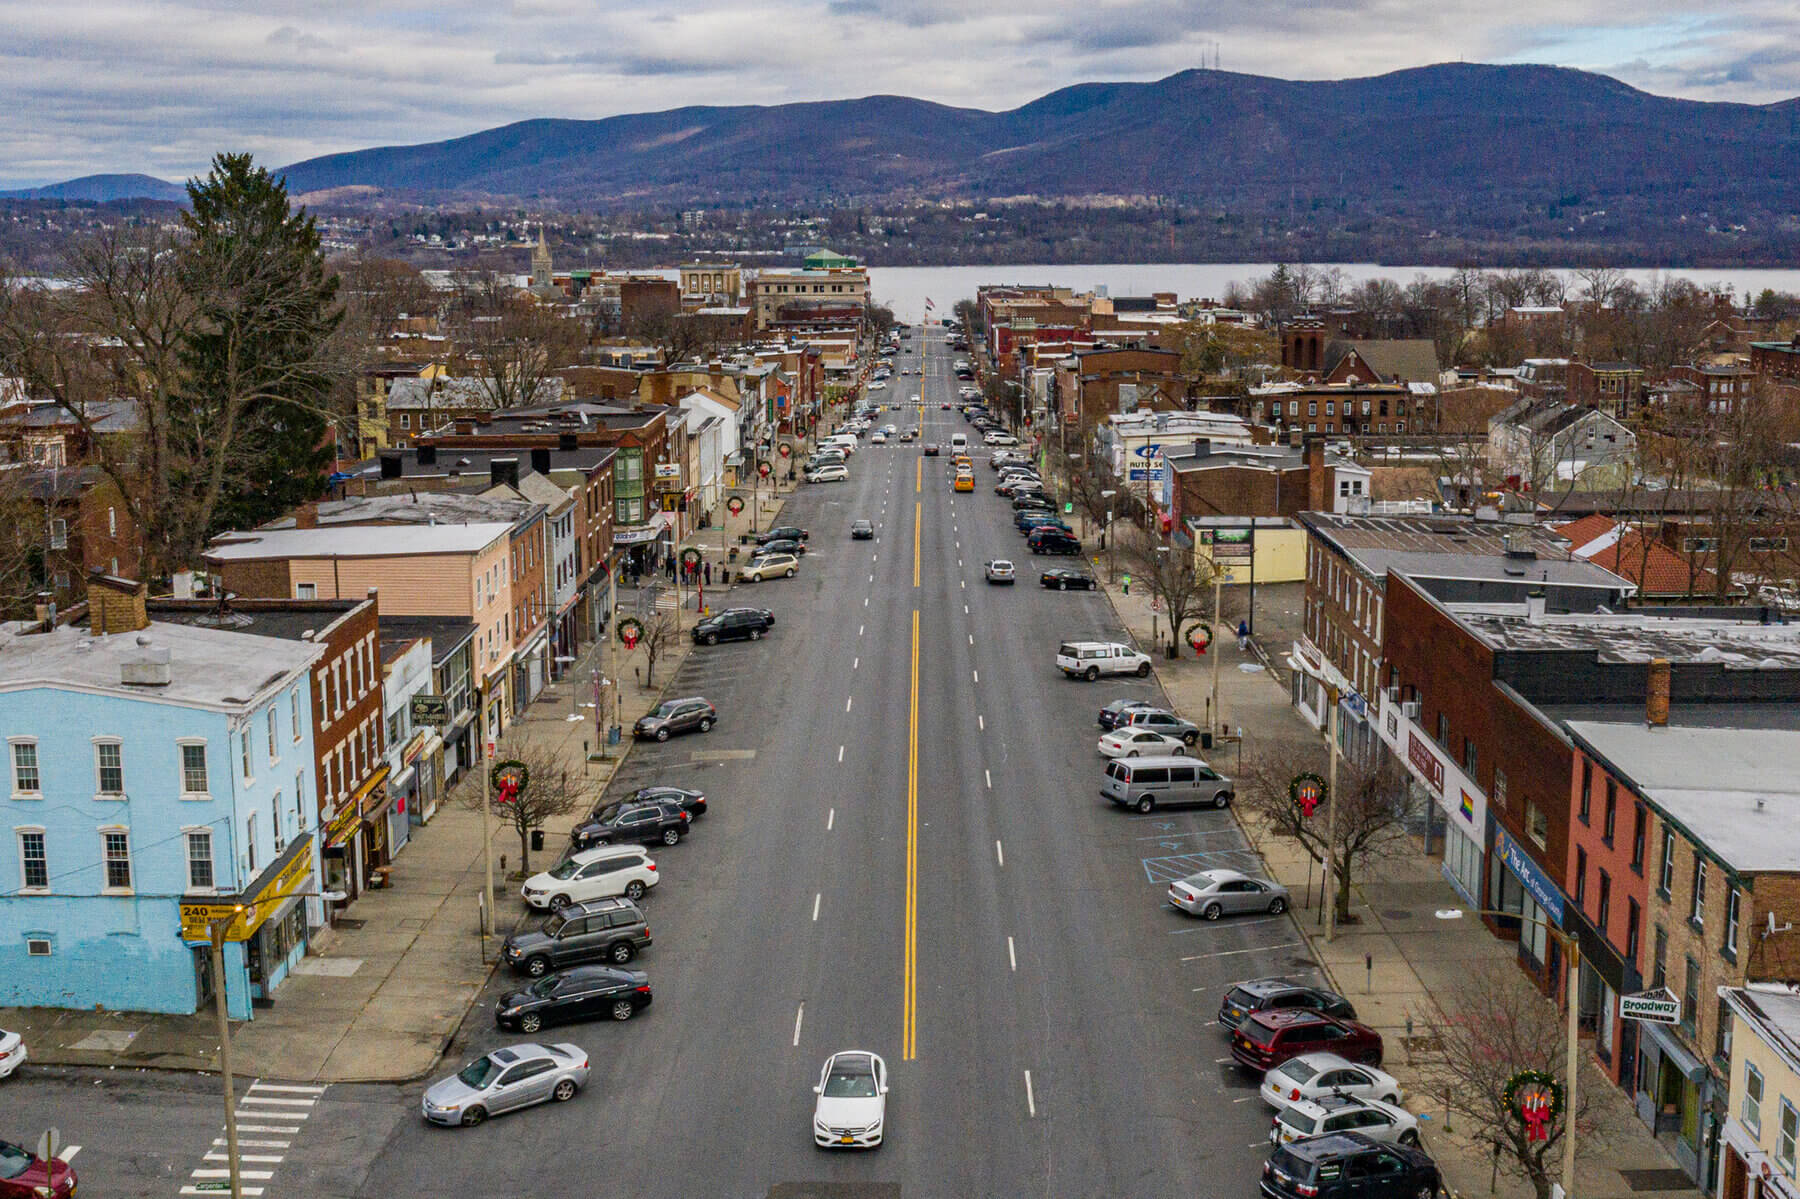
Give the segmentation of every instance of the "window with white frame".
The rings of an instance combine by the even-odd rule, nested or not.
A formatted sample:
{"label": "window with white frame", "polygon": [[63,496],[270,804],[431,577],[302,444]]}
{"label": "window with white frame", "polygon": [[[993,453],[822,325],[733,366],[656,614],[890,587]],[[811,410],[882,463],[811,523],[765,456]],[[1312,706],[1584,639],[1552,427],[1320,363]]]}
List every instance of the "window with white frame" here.
{"label": "window with white frame", "polygon": [[278,731],[278,721],[275,703],[271,702],[266,712],[266,727],[268,754],[269,759],[272,765],[279,761]]}
{"label": "window with white frame", "polygon": [[1691,922],[1698,927],[1704,924],[1704,916],[1706,873],[1706,861],[1696,853],[1692,890],[1690,917]]}
{"label": "window with white frame", "polygon": [[1790,1176],[1794,1176],[1796,1164],[1796,1143],[1800,1138],[1800,1112],[1784,1096],[1781,1102],[1780,1123],[1776,1149],[1777,1161]]}
{"label": "window with white frame", "polygon": [[17,830],[21,870],[21,888],[26,891],[43,892],[49,889],[46,834],[42,829],[33,828]]}
{"label": "window with white frame", "polygon": [[252,733],[247,725],[240,733],[239,742],[242,778],[246,781],[253,779],[253,762]]}
{"label": "window with white frame", "polygon": [[212,837],[211,829],[196,829],[185,832],[187,852],[188,888],[192,891],[210,891],[216,889]]}
{"label": "window with white frame", "polygon": [[292,739],[296,742],[300,741],[302,737],[301,716],[301,704],[299,688],[295,687],[290,693],[290,719]]}
{"label": "window with white frame", "polygon": [[252,812],[246,816],[245,825],[245,843],[247,863],[247,873],[253,875],[257,868],[256,817],[256,813]]}
{"label": "window with white frame", "polygon": [[271,802],[271,809],[274,849],[276,853],[280,853],[284,847],[282,795],[278,790],[273,796]]}
{"label": "window with white frame", "polygon": [[101,833],[103,854],[104,886],[107,891],[123,891],[132,889],[132,874],[129,832],[123,829],[102,829]]}
{"label": "window with white frame", "polygon": [[295,583],[295,598],[303,600],[309,600],[317,598],[317,588],[315,583]]}
{"label": "window with white frame", "polygon": [[296,833],[304,832],[308,826],[306,815],[305,792],[304,787],[305,771],[296,772],[295,781],[295,823]]}
{"label": "window with white frame", "polygon": [[122,760],[122,743],[116,739],[95,740],[96,792],[99,796],[120,798],[124,797],[124,786]]}
{"label": "window with white frame", "polygon": [[1740,1121],[1753,1136],[1760,1136],[1760,1108],[1764,1091],[1764,1080],[1761,1073],[1754,1064],[1746,1061],[1744,1084],[1739,1115]]}
{"label": "window with white frame", "polygon": [[1727,956],[1735,960],[1737,956],[1741,898],[1739,890],[1735,887],[1728,886],[1727,893],[1725,924],[1722,945],[1722,949]]}
{"label": "window with white frame", "polygon": [[200,741],[187,741],[179,743],[182,773],[182,791],[185,796],[205,796],[209,789],[208,771],[205,743]]}
{"label": "window with white frame", "polygon": [[15,797],[41,797],[41,775],[37,742],[33,739],[20,738],[11,741],[12,790]]}

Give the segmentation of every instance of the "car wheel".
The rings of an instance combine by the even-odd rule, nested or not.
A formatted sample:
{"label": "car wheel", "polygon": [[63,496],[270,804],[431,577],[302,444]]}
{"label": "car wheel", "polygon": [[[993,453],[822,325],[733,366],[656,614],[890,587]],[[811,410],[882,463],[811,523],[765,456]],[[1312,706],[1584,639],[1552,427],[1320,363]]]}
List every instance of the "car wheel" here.
{"label": "car wheel", "polygon": [[1091,666],[1083,673],[1086,680],[1092,682],[1097,680],[1099,676],[1099,672],[1097,666]]}
{"label": "car wheel", "polygon": [[1124,755],[1128,758],[1138,758],[1139,752],[1134,749],[1129,751]]}
{"label": "car wheel", "polygon": [[1058,591],[1066,591],[1068,588],[1068,584],[1066,580],[1058,582],[1057,587]]}
{"label": "car wheel", "polygon": [[541,956],[535,956],[526,961],[525,972],[532,977],[540,977],[547,973],[549,966],[547,959]]}
{"label": "car wheel", "polygon": [[750,639],[754,641],[756,640],[760,640],[763,634],[763,631],[759,629],[752,629],[750,633]]}
{"label": "car wheel", "polygon": [[1209,921],[1216,921],[1222,914],[1222,907],[1216,902],[1207,905],[1202,911],[1202,916]]}
{"label": "car wheel", "polygon": [[573,1098],[579,1089],[573,1079],[564,1078],[558,1082],[553,1091],[553,1098],[559,1102],[565,1102]]}
{"label": "car wheel", "polygon": [[552,908],[559,910],[568,906],[571,901],[567,895],[561,893],[552,896],[550,903]]}
{"label": "car wheel", "polygon": [[636,901],[642,898],[647,891],[644,883],[638,880],[633,880],[627,884],[624,890],[624,896],[632,900]]}
{"label": "car wheel", "polygon": [[1420,1138],[1417,1130],[1407,1130],[1401,1134],[1398,1138],[1399,1143],[1411,1147],[1419,1147],[1420,1143]]}
{"label": "car wheel", "polygon": [[609,947],[608,956],[614,963],[622,964],[630,961],[636,953],[630,942],[620,941]]}
{"label": "car wheel", "polygon": [[718,644],[718,635],[715,633],[708,633],[705,637],[705,644],[710,646]]}
{"label": "car wheel", "polygon": [[793,567],[789,567],[784,573],[784,577],[789,578],[795,577],[796,571]]}
{"label": "car wheel", "polygon": [[655,735],[655,739],[660,742],[666,742],[669,738],[670,734],[668,729],[666,727],[658,729]]}
{"label": "car wheel", "polygon": [[681,835],[679,830],[672,827],[664,830],[661,835],[661,839],[664,844],[669,846],[673,846],[679,842]]}
{"label": "car wheel", "polygon": [[536,1012],[526,1014],[520,1018],[519,1025],[520,1030],[525,1033],[534,1033],[540,1030],[542,1026],[542,1017]]}
{"label": "car wheel", "polygon": [[480,1106],[473,1106],[463,1112],[460,1122],[463,1127],[474,1127],[484,1122],[487,1117],[486,1109]]}
{"label": "car wheel", "polygon": [[1184,745],[1190,747],[1194,746],[1197,742],[1198,738],[1198,731],[1184,733],[1181,738]]}
{"label": "car wheel", "polygon": [[1271,915],[1281,915],[1287,908],[1287,899],[1278,897],[1272,900],[1268,906],[1268,910]]}
{"label": "car wheel", "polygon": [[1151,671],[1151,667],[1148,661],[1140,663],[1136,671],[1137,676],[1141,678],[1147,677]]}
{"label": "car wheel", "polygon": [[617,1000],[611,1007],[611,1017],[617,1021],[628,1021],[635,1013],[635,1007],[629,1000]]}
{"label": "car wheel", "polygon": [[1154,800],[1147,796],[1139,799],[1136,805],[1136,809],[1139,814],[1147,815],[1154,811]]}
{"label": "car wheel", "polygon": [[703,732],[708,732],[712,726],[713,722],[711,718],[702,718],[698,724],[699,731]]}
{"label": "car wheel", "polygon": [[1228,792],[1218,792],[1214,798],[1214,807],[1221,810],[1226,809],[1232,801],[1232,795]]}
{"label": "car wheel", "polygon": [[1440,1192],[1437,1186],[1432,1184],[1419,1186],[1414,1199],[1436,1199]]}

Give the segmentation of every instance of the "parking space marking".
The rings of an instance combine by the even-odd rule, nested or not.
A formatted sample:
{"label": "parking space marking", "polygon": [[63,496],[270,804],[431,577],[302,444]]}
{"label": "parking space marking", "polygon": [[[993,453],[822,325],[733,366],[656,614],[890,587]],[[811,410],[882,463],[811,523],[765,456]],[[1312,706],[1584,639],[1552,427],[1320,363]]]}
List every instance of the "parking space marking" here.
{"label": "parking space marking", "polygon": [[1260,858],[1253,850],[1238,850],[1225,850],[1140,859],[1148,880],[1152,884],[1168,883],[1208,869],[1232,869],[1251,874],[1261,868]]}
{"label": "parking space marking", "polygon": [[[1184,962],[1227,956],[1235,956],[1252,953],[1270,952],[1305,945],[1305,942],[1290,942],[1271,945],[1221,951],[1209,954],[1195,955],[1180,959]],[[1193,988],[1195,992],[1209,990],[1213,988]]]}

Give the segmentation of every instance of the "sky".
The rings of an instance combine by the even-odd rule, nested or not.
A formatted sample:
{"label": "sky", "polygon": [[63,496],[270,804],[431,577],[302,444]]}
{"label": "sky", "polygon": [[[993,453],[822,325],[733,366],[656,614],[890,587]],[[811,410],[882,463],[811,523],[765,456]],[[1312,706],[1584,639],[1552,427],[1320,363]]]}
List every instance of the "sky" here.
{"label": "sky", "polygon": [[440,140],[532,117],[593,118],[693,104],[766,104],[890,93],[991,110],[1014,107],[1061,86],[1093,80],[1152,80],[1218,59],[1225,70],[1301,79],[1356,77],[1443,61],[1540,62],[1599,71],[1660,95],[1761,104],[1800,95],[1800,4],[1793,0],[1507,0],[1035,0],[1029,5],[943,0],[309,0],[0,0],[0,187],[28,186],[99,172],[141,172],[176,181],[201,172],[220,150],[247,150],[274,167],[339,150]]}

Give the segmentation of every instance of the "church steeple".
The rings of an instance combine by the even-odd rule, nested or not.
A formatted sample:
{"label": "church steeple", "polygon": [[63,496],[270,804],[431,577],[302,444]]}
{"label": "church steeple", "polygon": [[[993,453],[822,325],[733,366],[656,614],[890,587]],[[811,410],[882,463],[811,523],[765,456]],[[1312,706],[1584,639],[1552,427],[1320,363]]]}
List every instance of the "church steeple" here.
{"label": "church steeple", "polygon": [[550,253],[545,240],[543,225],[540,223],[538,239],[532,253],[531,266],[532,284],[533,288],[547,288],[552,286],[552,263]]}

